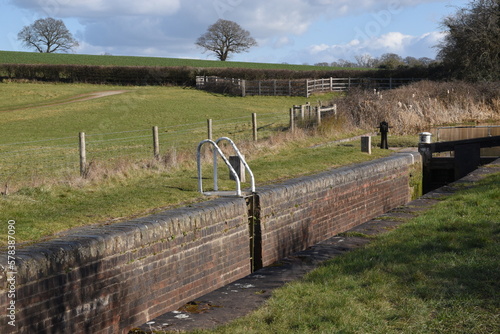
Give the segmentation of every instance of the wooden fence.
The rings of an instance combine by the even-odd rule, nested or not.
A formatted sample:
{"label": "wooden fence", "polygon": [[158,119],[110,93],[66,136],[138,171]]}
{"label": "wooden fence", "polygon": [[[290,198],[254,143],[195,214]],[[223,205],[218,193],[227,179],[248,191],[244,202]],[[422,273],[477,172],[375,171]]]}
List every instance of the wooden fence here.
{"label": "wooden fence", "polygon": [[196,76],[196,88],[214,92],[245,96],[261,95],[270,96],[304,96],[308,97],[313,93],[319,92],[340,91],[346,91],[353,87],[360,87],[368,89],[392,89],[421,79],[407,78],[331,78],[308,80],[310,79],[288,80],[249,80],[229,78],[223,78],[212,76]]}
{"label": "wooden fence", "polygon": [[307,80],[303,79],[299,80],[248,80],[229,78],[223,78],[211,76],[196,76],[196,85],[197,89],[201,89],[219,93],[224,93],[236,95],[247,96],[306,96],[307,92]]}
{"label": "wooden fence", "polygon": [[307,96],[309,96],[313,93],[317,92],[340,91],[346,91],[353,87],[359,87],[367,89],[376,89],[380,90],[391,89],[417,81],[422,79],[408,78],[326,78],[324,79],[307,80]]}

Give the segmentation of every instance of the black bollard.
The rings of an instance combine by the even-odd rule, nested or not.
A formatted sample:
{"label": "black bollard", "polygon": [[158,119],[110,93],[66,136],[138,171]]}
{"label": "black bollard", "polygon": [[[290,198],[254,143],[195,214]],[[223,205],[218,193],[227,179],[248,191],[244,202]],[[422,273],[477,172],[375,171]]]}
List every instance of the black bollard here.
{"label": "black bollard", "polygon": [[381,141],[380,148],[383,149],[388,149],[388,142],[387,138],[389,129],[390,128],[387,122],[385,121],[381,121],[379,127],[381,135]]}

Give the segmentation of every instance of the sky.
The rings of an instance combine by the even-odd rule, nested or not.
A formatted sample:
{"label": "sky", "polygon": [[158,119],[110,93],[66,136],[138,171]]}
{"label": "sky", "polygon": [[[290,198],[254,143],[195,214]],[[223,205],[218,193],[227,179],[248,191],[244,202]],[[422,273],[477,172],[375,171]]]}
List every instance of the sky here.
{"label": "sky", "polygon": [[0,50],[13,51],[26,51],[16,37],[22,28],[40,18],[51,17],[62,20],[81,45],[73,51],[78,54],[102,54],[201,59],[217,59],[214,55],[206,52],[195,45],[196,39],[207,31],[208,27],[220,18],[236,22],[257,40],[258,45],[245,53],[235,54],[228,60],[270,63],[311,64],[344,60],[355,61],[355,56],[367,54],[377,58],[386,53],[394,53],[403,56],[435,58],[437,51],[435,47],[443,38],[442,20],[468,4],[469,0],[213,0],[0,0]]}

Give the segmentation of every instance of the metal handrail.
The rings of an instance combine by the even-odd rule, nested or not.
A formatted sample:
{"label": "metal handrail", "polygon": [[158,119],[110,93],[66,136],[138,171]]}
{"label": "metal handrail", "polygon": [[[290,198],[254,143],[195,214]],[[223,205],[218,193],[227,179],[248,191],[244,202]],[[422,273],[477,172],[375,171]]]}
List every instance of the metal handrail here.
{"label": "metal handrail", "polygon": [[[223,141],[224,140],[228,141],[232,146],[235,152],[243,164],[245,168],[248,172],[250,176],[251,180],[251,192],[255,194],[255,181],[253,173],[250,168],[246,162],[246,161],[235,144],[230,138],[226,137],[220,137],[222,138],[218,138],[215,142],[218,146],[219,142]],[[217,171],[217,158],[215,150],[214,152],[214,178],[215,178]]]}
{"label": "metal handrail", "polygon": [[[236,182],[236,196],[241,196],[241,182],[239,177],[235,170],[218,145],[214,141],[209,139],[205,139],[200,142],[197,149],[196,156],[197,163],[198,167],[198,191],[204,194],[203,189],[203,181],[201,169],[201,148],[204,144],[209,143],[214,147],[214,169],[213,173],[214,177],[214,191],[218,191],[217,161],[217,154],[219,154],[233,176]],[[225,137],[217,139],[217,142],[224,140],[228,140],[232,145],[238,155],[249,172],[252,178],[252,192],[255,192],[255,184],[253,174],[236,146],[231,139]]]}

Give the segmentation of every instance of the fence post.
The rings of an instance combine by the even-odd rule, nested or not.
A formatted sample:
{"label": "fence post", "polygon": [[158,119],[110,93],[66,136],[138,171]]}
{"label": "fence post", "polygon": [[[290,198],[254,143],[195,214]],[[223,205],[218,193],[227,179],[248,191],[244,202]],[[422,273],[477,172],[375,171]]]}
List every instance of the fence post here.
{"label": "fence post", "polygon": [[317,125],[320,126],[321,124],[321,108],[319,105],[317,108],[316,106],[316,110],[317,116],[316,114],[317,121]]}
{"label": "fence post", "polygon": [[273,91],[275,97],[277,94],[277,81],[275,80],[273,80]]}
{"label": "fence post", "polygon": [[242,93],[242,97],[245,97],[246,95],[246,80],[244,79],[242,80],[241,81],[241,87]]}
{"label": "fence post", "polygon": [[159,150],[159,143],[158,130],[158,126],[153,126],[152,130],[153,134],[153,149],[154,157],[155,159],[159,159],[160,155]]}
{"label": "fence post", "polygon": [[293,134],[295,126],[294,119],[294,111],[293,107],[291,108],[290,109],[290,129],[292,132]]}
{"label": "fence post", "polygon": [[80,131],[79,136],[79,144],[80,164],[80,176],[85,178],[87,170],[86,155],[86,150],[85,133]]}
{"label": "fence post", "polygon": [[252,127],[253,137],[253,141],[257,141],[257,115],[256,113],[252,113]]}
{"label": "fence post", "polygon": [[212,124],[212,119],[207,119],[207,131],[208,139],[211,140],[212,140],[212,132],[213,134],[212,129],[213,131]]}

